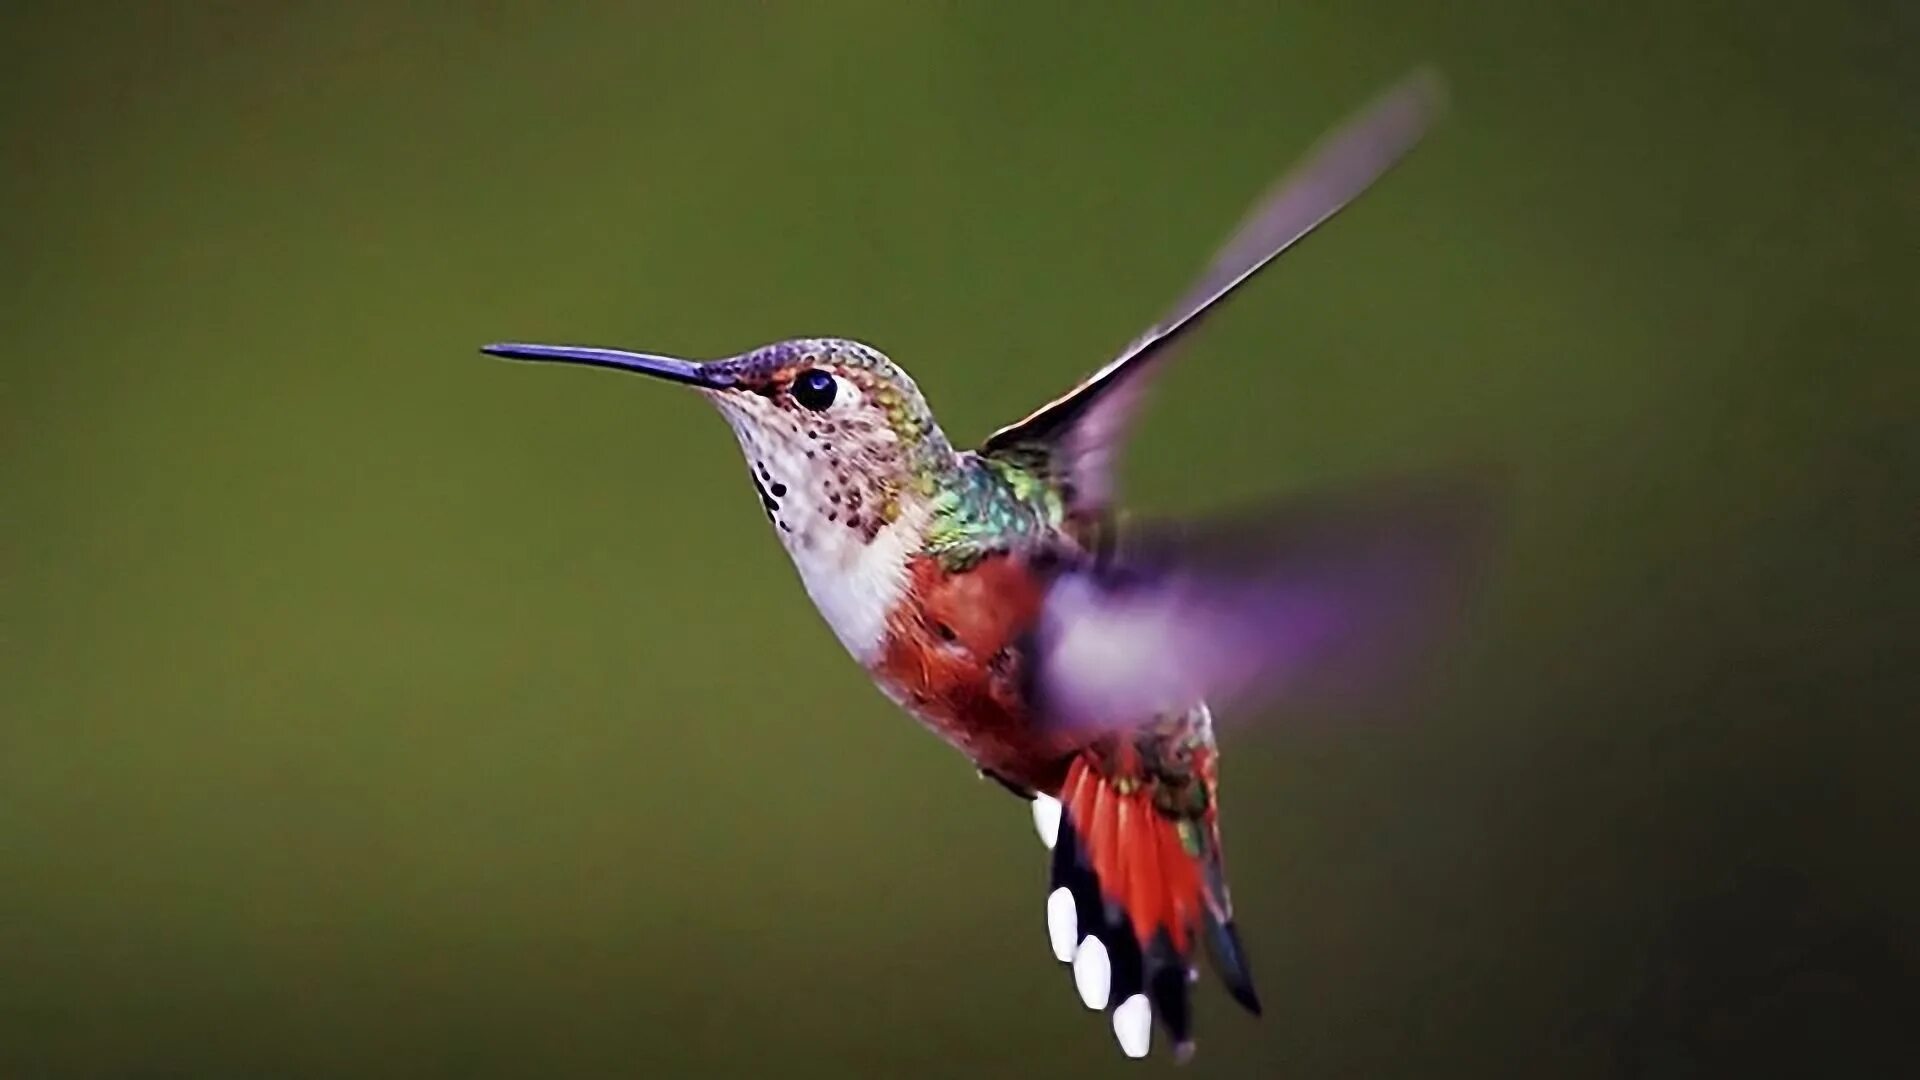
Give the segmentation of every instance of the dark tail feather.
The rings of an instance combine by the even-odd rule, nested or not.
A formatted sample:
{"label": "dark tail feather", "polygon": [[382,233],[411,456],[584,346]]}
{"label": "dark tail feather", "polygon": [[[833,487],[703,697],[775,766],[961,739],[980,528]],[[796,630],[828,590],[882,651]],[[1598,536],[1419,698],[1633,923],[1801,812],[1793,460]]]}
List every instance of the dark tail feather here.
{"label": "dark tail feather", "polygon": [[1207,922],[1207,940],[1210,959],[1231,996],[1253,1015],[1262,1015],[1262,1006],[1252,980],[1251,972],[1235,926],[1231,919],[1220,920],[1209,915]]}

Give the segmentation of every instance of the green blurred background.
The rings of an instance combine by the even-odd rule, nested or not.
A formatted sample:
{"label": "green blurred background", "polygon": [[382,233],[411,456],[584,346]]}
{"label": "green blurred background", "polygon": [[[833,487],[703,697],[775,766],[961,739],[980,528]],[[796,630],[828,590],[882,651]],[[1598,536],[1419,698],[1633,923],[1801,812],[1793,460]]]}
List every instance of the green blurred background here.
{"label": "green blurred background", "polygon": [[1496,592],[1406,721],[1315,716],[1227,730],[1226,826],[1237,901],[1269,1013],[1255,1023],[1206,984],[1194,1076],[1670,1076],[1863,1066],[1913,1049],[1920,905],[1914,786],[1916,265],[1920,242],[1920,21],[1912,4],[1399,4],[1026,5],[49,4],[9,4],[4,176],[3,655],[0,719],[0,1076],[1111,1075],[1127,1067],[1045,949],[1041,857],[1023,810],[881,700],[821,626],[769,535],[723,426],[690,396],[600,372],[514,367],[473,351],[504,336],[724,355],[784,336],[830,332],[870,339],[911,367],[958,439],[974,439],[1068,385],[1162,310],[1263,185],[1331,124],[1420,61],[1449,73],[1456,112],[1412,162],[1219,318],[1163,389],[1128,461],[1135,506],[1179,512],[1367,472],[1471,456],[1507,461],[1516,480],[1511,546]]}

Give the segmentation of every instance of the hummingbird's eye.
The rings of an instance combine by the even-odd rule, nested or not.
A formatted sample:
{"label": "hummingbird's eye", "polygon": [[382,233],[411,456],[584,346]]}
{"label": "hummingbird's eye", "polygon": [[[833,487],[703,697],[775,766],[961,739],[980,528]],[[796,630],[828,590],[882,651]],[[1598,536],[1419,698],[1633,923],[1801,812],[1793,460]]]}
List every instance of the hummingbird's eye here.
{"label": "hummingbird's eye", "polygon": [[831,406],[836,394],[838,384],[832,375],[820,369],[810,369],[799,374],[792,383],[790,392],[795,401],[811,411],[821,411]]}

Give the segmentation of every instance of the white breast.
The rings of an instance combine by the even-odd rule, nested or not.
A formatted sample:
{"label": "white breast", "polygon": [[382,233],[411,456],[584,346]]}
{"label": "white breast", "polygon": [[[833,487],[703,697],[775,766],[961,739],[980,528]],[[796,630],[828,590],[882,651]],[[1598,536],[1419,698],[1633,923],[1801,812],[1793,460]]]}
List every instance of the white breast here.
{"label": "white breast", "polygon": [[806,591],[832,630],[856,660],[867,666],[877,662],[886,634],[886,620],[906,591],[906,562],[919,542],[917,523],[902,520],[883,528],[867,543],[859,532],[843,527],[827,527],[781,534],[781,538],[799,572]]}

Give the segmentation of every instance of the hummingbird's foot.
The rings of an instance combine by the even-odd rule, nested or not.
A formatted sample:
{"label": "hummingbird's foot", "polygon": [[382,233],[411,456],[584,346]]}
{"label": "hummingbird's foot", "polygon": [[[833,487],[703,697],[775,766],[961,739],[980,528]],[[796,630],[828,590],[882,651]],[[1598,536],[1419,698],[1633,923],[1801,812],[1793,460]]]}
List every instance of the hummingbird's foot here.
{"label": "hummingbird's foot", "polygon": [[1031,789],[1013,782],[993,770],[983,768],[976,771],[980,778],[992,780],[1012,794],[1022,799],[1035,799],[1035,794]]}

